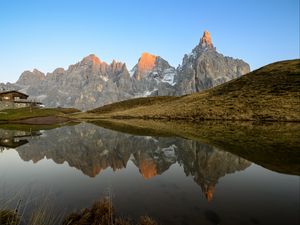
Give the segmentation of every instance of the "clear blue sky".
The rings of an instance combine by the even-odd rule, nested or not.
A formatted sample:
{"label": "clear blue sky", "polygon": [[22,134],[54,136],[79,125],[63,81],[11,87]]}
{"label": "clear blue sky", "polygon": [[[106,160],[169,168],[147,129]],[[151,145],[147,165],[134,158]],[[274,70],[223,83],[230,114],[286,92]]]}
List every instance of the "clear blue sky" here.
{"label": "clear blue sky", "polygon": [[180,63],[184,54],[189,53],[198,42],[200,37],[205,29],[210,31],[213,42],[219,52],[229,56],[240,58],[248,62],[253,69],[275,61],[287,59],[299,58],[299,0],[212,0],[208,1],[196,0],[115,0],[111,1],[91,0],[19,0],[0,0],[0,82],[15,82],[21,73],[25,70],[36,68],[44,72],[51,72],[58,67],[64,67],[77,62],[90,53],[95,53],[101,60],[109,63],[114,59],[125,62],[130,70],[136,63],[141,53],[145,51],[165,58],[171,65],[176,66]]}

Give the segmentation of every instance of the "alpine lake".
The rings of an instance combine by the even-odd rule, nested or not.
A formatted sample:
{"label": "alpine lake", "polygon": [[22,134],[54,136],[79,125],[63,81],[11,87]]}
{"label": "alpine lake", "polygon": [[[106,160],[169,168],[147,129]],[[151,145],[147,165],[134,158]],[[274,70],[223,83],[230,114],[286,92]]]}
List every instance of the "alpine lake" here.
{"label": "alpine lake", "polygon": [[0,124],[0,204],[2,209],[18,209],[25,221],[41,205],[51,213],[58,216],[57,225],[65,215],[93,206],[94,202],[106,197],[110,198],[118,215],[136,220],[143,215],[148,215],[160,224],[185,224],[199,224],[203,225],[220,224],[228,225],[241,224],[245,225],[249,224],[296,225],[300,223],[300,124],[296,123],[205,122],[189,123],[183,122],[135,121],[97,121],[78,123],[67,123],[62,126],[48,126]]}

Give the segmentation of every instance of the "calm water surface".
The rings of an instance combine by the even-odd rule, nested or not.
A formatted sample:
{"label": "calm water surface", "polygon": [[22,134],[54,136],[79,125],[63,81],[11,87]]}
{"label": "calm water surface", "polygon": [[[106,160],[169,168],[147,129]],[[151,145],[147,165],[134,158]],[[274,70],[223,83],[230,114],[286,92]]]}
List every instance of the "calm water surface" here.
{"label": "calm water surface", "polygon": [[136,136],[106,129],[90,124],[83,123],[75,126],[67,126],[46,131],[26,132],[0,129],[0,182],[0,204],[13,208],[22,200],[21,206],[26,216],[41,201],[53,206],[53,210],[65,214],[90,206],[96,201],[107,195],[111,196],[114,205],[119,215],[137,218],[142,215],[149,215],[164,224],[299,224],[299,176],[274,172],[235,155],[207,144],[176,137],[164,137]]}

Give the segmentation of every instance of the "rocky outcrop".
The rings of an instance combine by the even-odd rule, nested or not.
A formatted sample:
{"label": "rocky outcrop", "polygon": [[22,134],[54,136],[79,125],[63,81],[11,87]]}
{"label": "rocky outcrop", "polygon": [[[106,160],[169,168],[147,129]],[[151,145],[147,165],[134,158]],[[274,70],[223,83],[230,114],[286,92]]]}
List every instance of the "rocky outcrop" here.
{"label": "rocky outcrop", "polygon": [[193,93],[213,87],[250,72],[250,68],[248,64],[241,60],[228,57],[224,56],[216,51],[216,48],[213,46],[209,32],[205,31],[199,43],[192,51],[189,55],[185,55],[182,62],[182,65],[178,67],[177,71],[176,82],[176,94],[180,95]]}
{"label": "rocky outcrop", "polygon": [[143,53],[137,63],[129,73],[125,63],[113,61],[110,65],[102,61],[96,56],[92,54],[84,58],[79,62],[73,65],[70,65],[68,69],[58,68],[51,73],[44,74],[36,69],[22,73],[16,84],[8,85],[0,84],[0,89],[5,90],[9,90],[13,89],[20,90],[30,95],[32,99],[43,102],[48,107],[74,107],[83,110],[96,108],[106,104],[137,97],[156,96],[165,96],[182,95],[197,92],[223,83],[240,76],[250,71],[249,65],[241,60],[226,57],[216,51],[216,49],[213,45],[209,32],[205,31],[199,43],[193,50],[191,54],[184,56],[181,66],[176,69],[160,56],[156,56],[149,53]]}

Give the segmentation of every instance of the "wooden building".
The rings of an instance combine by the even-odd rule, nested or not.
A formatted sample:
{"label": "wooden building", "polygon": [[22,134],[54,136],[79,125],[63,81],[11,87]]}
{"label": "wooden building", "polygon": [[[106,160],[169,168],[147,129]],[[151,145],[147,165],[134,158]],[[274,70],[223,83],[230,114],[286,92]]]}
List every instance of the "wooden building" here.
{"label": "wooden building", "polygon": [[12,108],[34,107],[38,107],[43,104],[42,103],[28,100],[28,95],[18,91],[6,91],[0,93],[0,110]]}
{"label": "wooden building", "polygon": [[1,92],[0,95],[0,100],[3,101],[17,101],[21,99],[26,100],[29,96],[25,94],[18,91],[7,91],[5,92]]}

